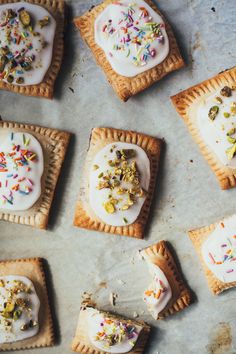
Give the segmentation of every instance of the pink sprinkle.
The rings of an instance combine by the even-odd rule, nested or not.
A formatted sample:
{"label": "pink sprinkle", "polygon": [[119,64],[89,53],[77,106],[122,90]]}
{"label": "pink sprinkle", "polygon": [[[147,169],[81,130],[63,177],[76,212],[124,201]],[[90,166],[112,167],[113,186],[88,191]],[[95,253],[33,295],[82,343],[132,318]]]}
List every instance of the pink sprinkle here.
{"label": "pink sprinkle", "polygon": [[230,273],[234,271],[233,269],[230,269],[226,271],[226,273]]}

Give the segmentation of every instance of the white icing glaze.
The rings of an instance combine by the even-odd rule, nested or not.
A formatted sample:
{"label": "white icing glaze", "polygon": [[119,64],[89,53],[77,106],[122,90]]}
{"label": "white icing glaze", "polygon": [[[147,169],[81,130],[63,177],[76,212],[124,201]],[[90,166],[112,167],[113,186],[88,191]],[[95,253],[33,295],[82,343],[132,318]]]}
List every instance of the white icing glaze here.
{"label": "white icing glaze", "polygon": [[[0,277],[0,282],[4,280],[5,286],[0,286],[0,343],[9,343],[18,341],[35,336],[38,332],[39,328],[38,324],[31,327],[24,331],[20,328],[31,320],[38,322],[38,315],[40,306],[40,302],[35,290],[33,283],[28,278],[21,276],[16,276],[10,275],[6,276]],[[18,320],[7,319],[3,317],[1,313],[4,309],[4,305],[7,301],[9,296],[9,291],[14,285],[14,281],[19,281],[23,283],[27,286],[31,288],[31,293],[20,292],[14,296],[14,299],[22,299],[27,301],[31,310],[30,312],[25,309],[21,307],[22,313]],[[11,329],[7,330],[4,324],[6,320],[11,322]],[[18,305],[15,309],[19,309]]]}
{"label": "white icing glaze", "polygon": [[[124,217],[126,221],[125,225],[132,224],[137,218],[145,201],[146,197],[137,198],[137,202],[128,210],[118,210],[125,204],[125,200],[118,203],[116,212],[112,214],[107,213],[104,207],[104,202],[107,201],[108,197],[111,193],[110,189],[104,189],[98,190],[97,188],[99,180],[98,176],[103,172],[111,169],[107,161],[115,159],[117,150],[128,149],[133,149],[136,153],[135,160],[141,176],[141,185],[144,190],[148,191],[150,180],[150,162],[148,157],[143,149],[136,145],[127,143],[116,142],[106,146],[98,152],[93,161],[90,172],[89,185],[89,199],[90,205],[97,216],[107,224],[115,226],[124,226]],[[123,182],[121,186],[125,188],[130,188],[130,183]],[[117,188],[116,187],[112,195],[114,199],[121,196],[117,196],[116,192]],[[100,166],[97,170],[92,169],[94,165]],[[115,146],[113,152],[109,151]]]}
{"label": "white icing glaze", "polygon": [[119,324],[124,325],[127,323],[124,321],[116,320],[112,320],[111,324],[104,323],[105,318],[110,320],[110,318],[104,316],[104,314],[93,308],[87,308],[87,317],[88,333],[89,339],[93,345],[95,347],[100,350],[110,353],[115,353],[119,354],[123,353],[127,353],[134,347],[140,333],[143,327],[137,325],[133,326],[130,326],[134,329],[133,334],[133,338],[130,334],[130,339],[127,334],[126,334],[121,341],[113,345],[108,345],[105,340],[95,340],[99,332],[106,332],[106,334],[116,334],[118,335],[122,333],[119,328]]}
{"label": "white icing glaze", "polygon": [[[41,179],[44,169],[44,161],[42,147],[36,138],[30,134],[27,133],[17,132],[12,133],[5,130],[0,131],[0,209],[19,211],[27,210],[32,207],[39,198],[41,194]],[[30,151],[34,154],[36,154],[36,160],[26,160],[24,166],[18,166],[13,160],[13,158],[21,156],[21,150],[26,150]],[[12,152],[17,154],[11,158],[8,154]],[[20,146],[19,151],[17,151],[17,147],[13,152],[13,146]],[[18,184],[18,189],[14,190],[14,189]],[[3,159],[1,153],[5,154]],[[2,173],[2,169],[7,170]]]}
{"label": "white icing glaze", "polygon": [[[56,21],[46,9],[40,6],[24,2],[18,2],[0,5],[0,18],[4,11],[8,9],[12,9],[16,12],[22,8],[29,12],[33,20],[33,31],[38,32],[41,36],[35,36],[29,31],[19,22],[19,33],[27,32],[29,36],[25,38],[22,38],[19,44],[13,42],[9,43],[6,38],[5,27],[0,27],[0,47],[8,46],[14,54],[26,47],[26,44],[33,43],[33,49],[28,49],[27,54],[29,56],[35,56],[35,60],[31,63],[33,68],[29,71],[24,71],[23,74],[16,75],[24,78],[24,83],[19,84],[14,81],[13,84],[21,86],[32,85],[36,85],[41,83],[51,64],[53,51],[53,47],[56,28]],[[37,21],[44,19],[45,16],[49,16],[50,20],[49,24],[41,29]],[[46,47],[42,49],[42,43],[43,41],[47,43]],[[16,70],[21,70],[19,65]],[[8,82],[4,78],[3,81]]]}
{"label": "white icing glaze", "polygon": [[[133,77],[160,64],[167,56],[169,52],[169,41],[162,18],[143,0],[137,0],[133,1],[127,0],[123,0],[107,6],[104,10],[97,18],[95,22],[95,41],[104,51],[108,60],[114,71],[123,76],[128,77]],[[161,24],[161,36],[159,39],[152,36],[150,31],[147,30],[147,23]],[[148,38],[142,41],[140,45],[133,42],[139,33],[138,41],[143,35],[145,30]],[[150,55],[143,60],[139,60],[141,55],[147,53],[146,45],[150,44]],[[131,11],[127,21],[125,21],[125,14]],[[128,9],[131,4],[134,11]],[[143,29],[142,34],[138,29]],[[103,27],[109,23],[109,27]],[[135,62],[134,57],[139,59]],[[117,50],[117,46],[122,49]],[[144,11],[139,8],[145,8]],[[126,32],[128,27],[128,35]]]}
{"label": "white icing glaze", "polygon": [[225,282],[232,282],[236,281],[236,214],[230,217],[225,219],[218,223],[214,231],[209,235],[207,239],[203,244],[201,250],[203,259],[206,265],[214,274],[220,281]]}
{"label": "white icing glaze", "polygon": [[147,290],[145,290],[143,298],[145,303],[147,304],[148,309],[154,318],[157,319],[160,312],[165,309],[165,308],[172,297],[172,291],[169,283],[164,273],[157,265],[150,262],[146,256],[145,258],[145,253],[141,253],[144,257],[147,262],[149,270],[152,276],[152,282]]}
{"label": "white icing glaze", "polygon": [[[230,118],[224,118],[224,112],[230,112],[230,107],[233,102],[236,102],[236,92],[232,91],[232,97],[224,97],[220,95],[220,90],[209,96],[202,102],[197,111],[197,117],[199,130],[202,137],[207,144],[214,152],[217,156],[223,165],[228,166],[232,168],[236,168],[236,158],[229,160],[226,154],[226,150],[232,146],[227,140],[227,131],[234,127],[236,128],[236,115],[231,114]],[[208,116],[209,111],[212,106],[219,106],[219,112],[216,116],[215,120],[213,122]],[[215,99],[217,96],[222,98],[223,102],[222,104],[218,104]]]}

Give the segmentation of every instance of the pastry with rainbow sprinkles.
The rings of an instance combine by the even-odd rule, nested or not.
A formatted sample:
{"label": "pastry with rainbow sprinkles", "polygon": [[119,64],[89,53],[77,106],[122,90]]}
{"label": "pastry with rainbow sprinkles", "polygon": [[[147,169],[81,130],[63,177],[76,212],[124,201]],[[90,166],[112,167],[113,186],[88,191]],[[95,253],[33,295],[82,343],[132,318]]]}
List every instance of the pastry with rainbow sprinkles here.
{"label": "pastry with rainbow sprinkles", "polygon": [[138,353],[143,353],[150,329],[144,322],[133,321],[125,319],[113,314],[98,310],[93,306],[90,305],[81,307],[78,324],[75,336],[72,343],[72,350],[79,353],[95,352],[99,354],[106,353],[117,353],[115,354],[129,353],[133,354]]}
{"label": "pastry with rainbow sprinkles", "polygon": [[47,227],[49,214],[57,181],[62,165],[69,140],[70,134],[52,129],[19,123],[8,122],[0,121],[0,220],[8,221],[33,226],[44,229]]}
{"label": "pastry with rainbow sprinkles", "polygon": [[[55,78],[59,69],[63,46],[59,38],[59,18],[57,9],[55,13],[53,7],[37,5],[37,1],[7,3],[0,1],[0,88],[5,88],[17,92],[37,96],[52,97]],[[63,1],[59,6],[63,13]],[[46,5],[51,5],[48,1]]]}
{"label": "pastry with rainbow sprinkles", "polygon": [[2,134],[6,137],[1,137],[0,154],[0,209],[13,210],[19,211],[22,210],[26,210],[32,207],[39,198],[41,194],[41,179],[44,168],[44,160],[42,148],[40,144],[36,138],[30,134],[22,132]]}
{"label": "pastry with rainbow sprinkles", "polygon": [[189,235],[199,255],[202,262],[209,285],[209,286],[215,295],[225,290],[236,286],[236,215],[230,216],[217,223],[211,225],[207,227],[195,230],[189,231]]}
{"label": "pastry with rainbow sprinkles", "polygon": [[130,131],[126,131],[109,128],[94,128],[91,135],[90,146],[86,159],[84,176],[80,190],[80,195],[76,210],[74,222],[75,226],[112,233],[136,237],[140,238],[143,237],[145,224],[147,220],[153,194],[160,155],[161,141],[152,137],[142,134]]}
{"label": "pastry with rainbow sprinkles", "polygon": [[102,4],[97,6],[80,18],[75,19],[75,24],[80,29],[81,34],[92,50],[100,66],[101,65],[114,89],[122,100],[126,101],[129,97],[143,90],[160,79],[169,72],[178,69],[184,65],[173,34],[170,28],[156,7],[151,1],[135,0],[136,1],[124,0],[118,1],[106,0]]}

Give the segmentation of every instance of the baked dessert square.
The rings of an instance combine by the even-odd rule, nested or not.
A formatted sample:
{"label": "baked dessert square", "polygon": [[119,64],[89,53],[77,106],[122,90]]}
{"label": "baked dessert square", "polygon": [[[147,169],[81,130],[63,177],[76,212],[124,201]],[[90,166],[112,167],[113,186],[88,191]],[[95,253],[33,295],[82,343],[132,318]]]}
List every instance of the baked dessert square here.
{"label": "baked dessert square", "polygon": [[33,226],[37,228],[46,229],[48,222],[49,214],[57,182],[65,155],[69,140],[70,134],[66,132],[34,125],[4,121],[0,121],[0,220],[3,220],[20,224]]}
{"label": "baked dessert square", "polygon": [[81,354],[90,353],[102,354],[105,353],[121,353],[140,354],[144,353],[144,349],[150,332],[150,327],[146,324],[144,322],[126,319],[114,314],[98,310],[95,306],[87,305],[81,307],[76,333],[72,343],[72,350]]}
{"label": "baked dessert square", "polygon": [[74,225],[83,228],[139,238],[143,237],[154,192],[156,179],[160,157],[161,147],[161,140],[137,132],[120,130],[111,128],[94,128],[91,133],[89,149],[87,155],[82,183],[80,189],[79,198],[75,212]]}
{"label": "baked dessert square", "polygon": [[152,0],[136,0],[131,2],[127,0],[118,1],[114,0],[105,0],[101,4],[94,7],[82,16],[75,19],[74,22],[79,29],[83,40],[87,43],[93,54],[99,66],[103,69],[108,81],[112,86],[117,95],[125,102],[132,96],[144,90],[156,82],[169,73],[184,66],[184,62],[182,58],[175,38],[171,28]]}
{"label": "baked dessert square", "polygon": [[0,261],[0,351],[4,351],[24,349],[30,349],[42,347],[53,346],[55,341],[53,325],[47,290],[43,265],[43,260],[39,258],[31,258],[27,259],[23,259],[4,261]]}
{"label": "baked dessert square", "polygon": [[155,320],[166,318],[166,317],[182,310],[190,305],[192,301],[191,293],[184,281],[181,273],[173,257],[170,247],[166,241],[160,241],[160,242],[144,249],[140,253],[141,255],[147,263],[152,278],[152,282],[148,288],[144,292],[143,299],[147,306],[148,310]]}
{"label": "baked dessert square", "polygon": [[210,288],[215,296],[223,291],[236,286],[236,231],[236,215],[233,215],[224,219],[209,226],[189,231],[189,236],[197,252],[200,259]]}
{"label": "baked dessert square", "polygon": [[236,67],[225,71],[212,78],[190,88],[172,97],[172,101],[177,111],[183,118],[188,127],[190,133],[199,146],[201,152],[214,172],[222,189],[228,189],[236,186]]}
{"label": "baked dessert square", "polygon": [[0,0],[0,89],[7,90],[29,96],[34,96],[48,98],[53,98],[54,86],[61,64],[63,56],[64,11],[64,0],[29,0],[25,1],[13,0]]}

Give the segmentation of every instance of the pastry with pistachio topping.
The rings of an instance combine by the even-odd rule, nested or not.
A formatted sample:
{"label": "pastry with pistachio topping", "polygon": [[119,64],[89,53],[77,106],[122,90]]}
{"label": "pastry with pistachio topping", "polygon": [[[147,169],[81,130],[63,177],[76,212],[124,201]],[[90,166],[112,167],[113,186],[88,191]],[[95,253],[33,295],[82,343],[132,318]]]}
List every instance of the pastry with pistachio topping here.
{"label": "pastry with pistachio topping", "polygon": [[25,277],[9,275],[9,276],[0,277],[0,343],[9,343],[29,338],[36,335],[39,329],[38,322],[38,317],[40,302],[32,281]]}
{"label": "pastry with pistachio topping", "polygon": [[143,322],[134,321],[122,318],[116,315],[99,310],[92,306],[88,306],[84,305],[81,309],[76,333],[72,343],[72,350],[81,353],[96,352],[97,354],[112,353],[120,354],[125,353],[135,354],[144,352],[144,348],[149,335],[150,327]]}
{"label": "pastry with pistachio topping", "polygon": [[215,173],[218,179],[222,189],[227,189],[236,186],[236,66],[200,84],[186,90],[171,98],[177,110],[186,122],[192,135],[199,145],[204,156]]}
{"label": "pastry with pistachio topping", "polygon": [[14,260],[0,261],[0,351],[8,351],[28,349],[51,346],[54,344],[54,332],[46,285],[43,260],[39,258],[29,258]]}
{"label": "pastry with pistachio topping", "polygon": [[81,189],[85,192],[78,204],[75,219],[75,225],[92,229],[105,230],[103,231],[137,237],[142,237],[151,202],[155,181],[159,159],[161,142],[157,139],[138,133],[105,128],[97,128],[92,130],[92,137],[85,168],[86,172]]}
{"label": "pastry with pistachio topping", "polygon": [[[62,58],[62,44],[59,38],[62,30],[59,26],[63,20],[63,2],[56,1],[51,7],[47,5],[42,7],[42,2],[36,0],[29,2],[18,1],[10,3],[0,0],[0,88],[7,89],[17,92],[24,93],[28,95],[50,97],[52,96],[54,82],[58,71],[60,67],[60,55]],[[57,53],[57,59],[54,57]]]}

